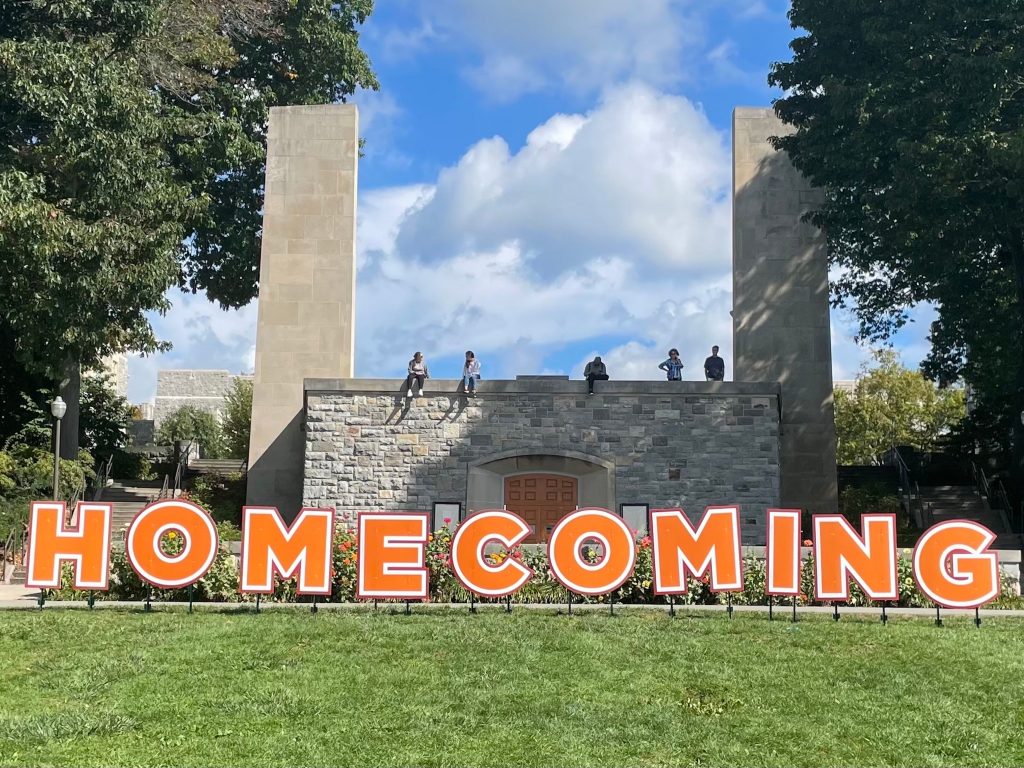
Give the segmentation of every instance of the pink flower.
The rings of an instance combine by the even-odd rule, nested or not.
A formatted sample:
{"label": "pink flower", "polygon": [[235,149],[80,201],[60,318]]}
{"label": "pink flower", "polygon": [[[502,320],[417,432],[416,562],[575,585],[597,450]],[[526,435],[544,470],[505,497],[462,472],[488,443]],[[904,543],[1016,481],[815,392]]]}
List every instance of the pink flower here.
{"label": "pink flower", "polygon": [[445,517],[444,519],[443,517],[443,523],[446,525],[450,524],[453,520],[449,517]]}

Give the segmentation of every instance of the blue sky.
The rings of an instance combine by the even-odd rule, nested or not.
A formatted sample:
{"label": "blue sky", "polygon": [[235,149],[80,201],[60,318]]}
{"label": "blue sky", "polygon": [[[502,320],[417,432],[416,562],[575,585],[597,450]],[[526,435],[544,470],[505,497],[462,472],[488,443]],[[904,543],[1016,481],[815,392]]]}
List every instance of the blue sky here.
{"label": "blue sky", "polygon": [[[689,378],[702,379],[701,363],[713,343],[721,346],[731,378],[730,121],[734,106],[768,105],[777,94],[765,83],[771,62],[789,57],[788,0],[492,0],[381,0],[362,32],[382,90],[356,96],[366,148],[359,172],[356,376],[402,376],[412,350],[424,350],[435,376],[456,376],[464,349],[476,350],[486,378],[506,378],[521,373],[581,373],[584,360],[601,353],[616,379],[662,378],[656,367],[671,345],[680,348]],[[173,293],[169,315],[153,318],[156,330],[175,347],[164,355],[129,361],[129,398],[136,402],[152,398],[159,368],[226,368],[234,372],[252,370],[256,306],[223,313],[201,297]],[[847,315],[833,313],[834,377],[850,379],[868,354],[851,340],[856,330]],[[915,365],[926,355],[927,310],[895,341],[907,364]]]}

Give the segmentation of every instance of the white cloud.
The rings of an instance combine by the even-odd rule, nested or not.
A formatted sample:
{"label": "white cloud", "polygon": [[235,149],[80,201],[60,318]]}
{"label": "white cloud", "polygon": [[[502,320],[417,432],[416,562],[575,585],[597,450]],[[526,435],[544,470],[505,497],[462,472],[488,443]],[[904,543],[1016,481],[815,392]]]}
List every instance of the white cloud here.
{"label": "white cloud", "polygon": [[558,115],[533,131],[522,149],[514,154],[500,136],[476,143],[455,166],[442,171],[430,202],[409,213],[399,233],[397,247],[406,256],[432,263],[456,253],[495,250],[510,241],[517,242],[532,270],[546,277],[597,259],[624,259],[640,274],[666,269],[685,269],[690,277],[718,273],[728,264],[730,246],[729,199],[731,159],[724,136],[712,127],[704,114],[685,98],[662,95],[644,86],[633,85],[610,90],[595,110],[585,116]]}
{"label": "white cloud", "polygon": [[255,302],[238,310],[221,310],[202,294],[193,294],[172,290],[168,295],[173,307],[165,316],[152,317],[152,322],[159,338],[169,341],[174,345],[169,352],[144,358],[137,356],[129,358],[129,401],[134,402],[151,401],[155,393],[157,370],[177,368],[210,369],[225,369],[235,373],[251,372],[254,366],[257,306]]}
{"label": "white cloud", "polygon": [[641,3],[625,3],[618,0],[522,0],[518,2],[481,2],[477,0],[432,0],[420,3],[421,26],[407,31],[380,32],[384,51],[389,38],[415,40],[414,44],[396,47],[403,51],[418,51],[429,43],[446,44],[457,50],[470,51],[479,62],[466,67],[465,78],[492,101],[510,101],[523,94],[561,85],[579,93],[597,92],[611,83],[637,78],[654,86],[668,86],[681,80],[688,53],[703,38],[703,5],[695,0],[645,0]]}
{"label": "white cloud", "polygon": [[729,155],[724,138],[689,101],[636,85],[610,90],[596,109],[585,115],[556,115],[534,130],[516,153],[499,137],[482,140],[468,150],[456,165],[442,171],[435,185],[365,192],[359,214],[361,269],[358,282],[357,371],[361,376],[395,374],[415,348],[433,356],[457,355],[471,347],[483,357],[493,375],[541,372],[546,357],[569,345],[626,337],[638,341],[606,352],[616,377],[661,378],[657,368],[669,346],[679,346],[692,377],[701,378],[700,367],[712,342],[731,352]]}

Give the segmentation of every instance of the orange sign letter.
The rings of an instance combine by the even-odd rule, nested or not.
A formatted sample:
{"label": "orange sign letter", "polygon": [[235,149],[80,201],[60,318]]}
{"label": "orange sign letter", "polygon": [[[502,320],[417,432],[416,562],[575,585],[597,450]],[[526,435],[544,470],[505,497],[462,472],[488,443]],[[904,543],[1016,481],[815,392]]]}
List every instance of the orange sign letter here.
{"label": "orange sign letter", "polygon": [[849,596],[849,578],[854,579],[862,588],[867,596],[874,600],[898,600],[896,552],[896,515],[880,514],[862,514],[863,536],[859,535],[841,515],[814,515],[815,584],[816,596],[818,600],[846,600]]}
{"label": "orange sign letter", "polygon": [[969,608],[978,607],[998,597],[1000,590],[999,569],[997,555],[986,550],[996,539],[995,534],[982,525],[964,520],[950,520],[931,527],[921,537],[914,548],[913,563],[915,578],[922,591],[937,604],[950,608]]}
{"label": "orange sign letter", "polygon": [[[218,548],[218,536],[214,522],[206,511],[189,501],[175,499],[154,502],[139,512],[130,525],[126,539],[126,553],[129,563],[144,581],[164,589],[183,588],[198,581],[212,567]],[[161,547],[164,534],[173,534],[182,536],[183,546],[178,554],[166,554]]]}
{"label": "orange sign letter", "polygon": [[26,586],[39,589],[60,587],[60,561],[70,561],[74,567],[74,588],[80,590],[94,589],[104,591],[108,589],[112,507],[109,503],[90,503],[80,502],[77,506],[77,525],[68,529],[64,524],[66,509],[64,502],[36,502],[31,503]]}
{"label": "orange sign letter", "polygon": [[[576,510],[561,519],[553,529],[548,546],[549,563],[554,576],[561,584],[574,593],[584,595],[604,595],[617,589],[632,575],[636,557],[635,544],[630,531],[622,519],[613,513],[603,509],[590,508]],[[597,562],[588,562],[581,550],[588,541],[593,541],[600,545],[602,552]]]}
{"label": "orange sign letter", "polygon": [[329,595],[331,591],[331,547],[334,528],[334,510],[303,508],[291,527],[286,526],[277,509],[272,507],[244,507],[243,512],[240,592],[272,594],[274,574],[285,580],[298,573],[297,594]]}
{"label": "orange sign letter", "polygon": [[504,597],[515,592],[528,582],[534,572],[511,556],[498,565],[491,565],[485,560],[484,549],[488,543],[494,542],[507,549],[513,548],[530,534],[530,526],[516,514],[502,510],[485,510],[472,515],[460,524],[452,540],[451,549],[452,568],[456,577],[466,589],[478,595],[488,597]]}
{"label": "orange sign letter", "polygon": [[364,599],[426,600],[429,596],[428,580],[429,572],[425,565],[425,546],[427,541],[428,513],[395,512],[391,513],[359,513],[358,518],[358,555],[357,598]]}
{"label": "orange sign letter", "polygon": [[737,591],[743,588],[739,524],[739,512],[737,507],[707,507],[695,532],[681,509],[651,510],[654,589],[655,594],[687,594],[687,576],[701,577],[710,570],[710,587],[712,591]]}
{"label": "orange sign letter", "polygon": [[800,545],[801,511],[789,509],[768,509],[768,519],[766,594],[776,596],[792,596],[800,594]]}

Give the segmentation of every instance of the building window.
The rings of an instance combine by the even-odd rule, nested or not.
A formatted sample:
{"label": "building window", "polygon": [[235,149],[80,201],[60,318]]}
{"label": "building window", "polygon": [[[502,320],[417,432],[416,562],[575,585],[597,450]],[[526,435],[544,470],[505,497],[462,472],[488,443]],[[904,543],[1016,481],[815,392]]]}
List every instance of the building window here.
{"label": "building window", "polygon": [[632,530],[636,530],[640,536],[644,536],[648,534],[649,520],[649,505],[640,503],[624,503],[619,506],[620,515],[628,527]]}
{"label": "building window", "polygon": [[[446,525],[452,531],[462,521],[462,504],[459,502],[434,502],[431,520],[431,531],[435,531]],[[447,518],[448,522],[444,522]]]}

